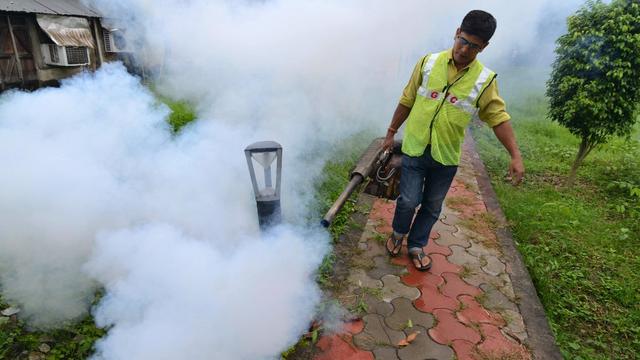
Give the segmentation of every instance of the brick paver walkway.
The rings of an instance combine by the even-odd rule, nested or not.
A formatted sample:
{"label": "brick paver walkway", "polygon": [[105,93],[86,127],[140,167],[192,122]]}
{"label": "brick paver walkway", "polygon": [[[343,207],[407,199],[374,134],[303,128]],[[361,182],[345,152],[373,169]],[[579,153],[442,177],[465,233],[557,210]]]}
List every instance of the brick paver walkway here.
{"label": "brick paver walkway", "polygon": [[384,242],[391,231],[391,222],[395,206],[394,202],[379,199],[375,200],[358,246],[362,251],[360,255],[370,264],[350,270],[349,291],[364,302],[365,316],[346,325],[344,333],[324,335],[318,342],[319,353],[317,359],[532,359],[532,352],[526,347],[528,335],[513,287],[508,263],[496,235],[497,222],[487,210],[471,162],[470,150],[466,149],[457,175],[450,190],[440,219],[433,230],[429,244],[424,250],[433,258],[433,267],[428,273],[416,271],[406,255],[406,245],[398,258],[391,258],[385,253]]}

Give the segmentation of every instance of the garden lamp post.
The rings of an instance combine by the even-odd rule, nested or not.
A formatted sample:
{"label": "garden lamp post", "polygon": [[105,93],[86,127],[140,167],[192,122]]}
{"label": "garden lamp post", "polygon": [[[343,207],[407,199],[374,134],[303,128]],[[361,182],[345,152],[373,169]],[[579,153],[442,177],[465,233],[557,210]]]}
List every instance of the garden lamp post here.
{"label": "garden lamp post", "polygon": [[[258,217],[260,228],[264,230],[269,226],[277,224],[281,222],[280,196],[281,190],[282,148],[279,143],[272,141],[264,141],[251,144],[245,149],[245,153],[255,196],[257,205]],[[255,166],[256,162],[262,168],[262,172],[256,173]],[[272,165],[276,161],[276,167],[275,172]],[[275,187],[274,184],[274,172],[275,174]]]}

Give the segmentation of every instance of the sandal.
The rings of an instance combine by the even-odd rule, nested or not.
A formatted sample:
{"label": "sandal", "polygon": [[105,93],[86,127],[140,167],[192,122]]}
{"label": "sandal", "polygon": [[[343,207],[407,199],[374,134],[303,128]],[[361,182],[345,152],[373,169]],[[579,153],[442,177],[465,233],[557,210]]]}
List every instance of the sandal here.
{"label": "sandal", "polygon": [[[427,256],[421,248],[419,251],[411,252],[409,252],[409,256],[415,268],[420,271],[426,271],[430,269],[432,265],[432,260],[428,255]],[[426,257],[429,261],[426,265],[423,263],[423,259],[425,259]],[[422,266],[417,266],[415,260],[417,260],[421,265]]]}
{"label": "sandal", "polygon": [[[390,256],[395,257],[399,255],[400,254],[403,242],[403,236],[398,239],[392,233],[388,239],[386,244],[385,245],[387,252]],[[389,245],[390,243],[394,246],[390,249]]]}

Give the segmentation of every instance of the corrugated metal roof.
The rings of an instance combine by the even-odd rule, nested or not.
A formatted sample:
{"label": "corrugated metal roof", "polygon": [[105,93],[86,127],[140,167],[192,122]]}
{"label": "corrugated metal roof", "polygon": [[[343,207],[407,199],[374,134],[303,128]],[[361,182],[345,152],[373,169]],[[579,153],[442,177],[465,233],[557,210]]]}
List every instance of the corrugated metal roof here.
{"label": "corrugated metal roof", "polygon": [[80,0],[0,0],[0,11],[22,12],[29,13],[35,13],[72,16],[95,17],[100,17],[101,15],[96,11],[83,4]]}
{"label": "corrugated metal roof", "polygon": [[51,39],[55,43],[60,46],[85,47],[94,48],[94,43],[88,19],[83,17],[71,16],[64,16],[44,14],[37,14],[36,17],[40,27]]}

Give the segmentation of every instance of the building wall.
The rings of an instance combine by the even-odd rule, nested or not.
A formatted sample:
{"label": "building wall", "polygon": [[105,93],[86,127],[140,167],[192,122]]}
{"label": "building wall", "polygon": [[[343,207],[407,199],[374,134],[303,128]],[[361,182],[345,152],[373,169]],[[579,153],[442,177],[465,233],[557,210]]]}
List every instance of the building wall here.
{"label": "building wall", "polygon": [[[0,88],[1,92],[4,88],[17,87],[34,88],[45,85],[55,85],[62,79],[69,77],[86,70],[94,71],[102,64],[101,59],[105,58],[101,29],[99,25],[99,20],[93,18],[89,18],[92,33],[94,37],[94,41],[96,45],[94,49],[89,49],[89,65],[85,66],[80,66],[66,67],[49,65],[45,64],[43,55],[39,46],[43,43],[52,43],[46,34],[42,31],[37,23],[35,14],[12,13],[8,12],[0,12],[0,21],[9,17],[10,19],[21,18],[25,19],[26,33],[26,40],[29,44],[29,55],[21,53],[21,60],[24,58],[23,68],[28,68],[28,71],[23,71],[27,84],[23,85],[21,79],[15,75],[15,71],[2,81]],[[0,57],[0,77],[3,63],[7,66],[10,60],[6,59],[6,54],[4,60]],[[6,50],[10,44],[0,44],[0,46]]]}
{"label": "building wall", "polygon": [[[99,18],[88,18],[95,45],[94,49],[89,49],[89,65],[68,67],[51,65],[46,65],[41,49],[41,44],[52,43],[51,39],[39,26],[36,19],[36,14],[0,11],[0,93],[6,89],[15,87],[33,89],[43,86],[58,86],[60,80],[70,77],[84,71],[94,71],[106,62],[117,61],[123,62],[129,72],[137,75],[144,79],[158,73],[161,66],[156,62],[150,63],[137,61],[132,53],[106,53],[104,45],[103,30]],[[22,80],[18,73],[12,42],[8,34],[7,17],[12,22],[19,45],[18,49],[22,66]],[[144,53],[144,49],[135,49],[135,51]]]}
{"label": "building wall", "polygon": [[[28,15],[0,13],[0,90],[5,88],[17,86],[28,87],[32,87],[37,85],[37,74],[35,61],[32,44],[30,40],[28,28]],[[16,59],[16,49],[17,51],[19,60]]]}

